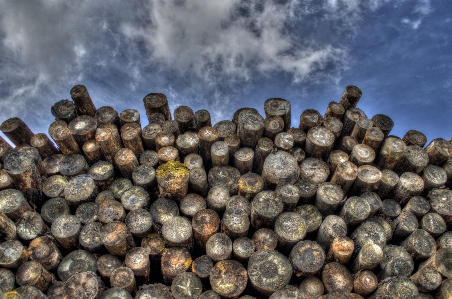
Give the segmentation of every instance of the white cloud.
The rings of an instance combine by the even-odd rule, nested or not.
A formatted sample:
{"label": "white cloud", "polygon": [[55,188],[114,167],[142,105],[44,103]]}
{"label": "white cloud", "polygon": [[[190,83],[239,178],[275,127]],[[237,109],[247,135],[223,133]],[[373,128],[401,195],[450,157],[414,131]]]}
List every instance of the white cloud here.
{"label": "white cloud", "polygon": [[414,11],[422,15],[426,15],[432,12],[433,11],[430,0],[419,0],[416,6],[415,7]]}
{"label": "white cloud", "polygon": [[421,24],[421,19],[413,20],[411,20],[407,18],[403,18],[401,22],[403,24],[410,27],[411,28],[415,30],[418,29]]}

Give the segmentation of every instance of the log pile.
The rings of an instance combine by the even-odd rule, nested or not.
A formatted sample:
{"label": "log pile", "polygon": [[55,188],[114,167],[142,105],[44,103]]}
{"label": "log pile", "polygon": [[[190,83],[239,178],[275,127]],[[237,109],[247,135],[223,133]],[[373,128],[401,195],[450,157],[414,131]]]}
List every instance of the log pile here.
{"label": "log pile", "polygon": [[253,108],[241,108],[229,119],[212,125],[208,110],[194,111],[188,106],[177,107],[172,114],[165,94],[153,93],[143,98],[148,124],[143,127],[144,120],[136,109],[128,109],[119,113],[111,106],[96,108],[85,86],[77,85],[70,92],[72,100],[61,100],[50,108],[55,120],[49,127],[48,134],[36,134],[18,117],[3,121],[0,128],[15,147],[0,137],[0,298],[78,298],[82,299],[153,298],[163,299],[266,298],[335,298],[431,298],[444,299],[452,297],[452,222],[452,143],[438,137],[427,145],[425,134],[411,129],[401,138],[390,134],[395,122],[387,116],[380,114],[369,117],[357,105],[363,92],[357,87],[348,85],[338,102],[330,102],[323,116],[319,111],[308,109],[301,114],[299,128],[291,127],[291,103],[281,98],[268,99],[264,105],[265,117]]}

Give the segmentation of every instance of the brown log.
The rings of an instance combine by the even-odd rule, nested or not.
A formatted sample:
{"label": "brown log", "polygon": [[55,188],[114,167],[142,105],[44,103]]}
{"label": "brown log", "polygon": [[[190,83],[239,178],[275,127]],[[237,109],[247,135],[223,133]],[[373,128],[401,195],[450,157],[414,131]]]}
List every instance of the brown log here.
{"label": "brown log", "polygon": [[179,153],[177,149],[172,146],[165,146],[167,147],[162,147],[157,153],[160,165],[164,164],[170,161],[179,161]]}
{"label": "brown log", "polygon": [[322,216],[318,209],[314,206],[309,204],[306,204],[299,206],[294,209],[294,212],[300,214],[305,221],[306,225],[306,231],[309,236],[314,234],[319,228],[322,222]]}
{"label": "brown log", "polygon": [[419,291],[424,292],[430,292],[435,290],[440,286],[442,282],[442,278],[440,273],[432,267],[425,267],[420,269],[410,277],[410,280],[415,284]]}
{"label": "brown log", "polygon": [[365,114],[362,110],[358,108],[353,107],[351,108],[346,108],[346,111],[344,115],[343,122],[343,127],[341,135],[341,137],[347,136],[351,135],[356,124],[359,120],[363,118],[367,118]]}
{"label": "brown log", "polygon": [[263,135],[273,140],[277,134],[283,131],[284,129],[284,121],[281,117],[277,116],[271,116],[267,118],[266,117],[264,124],[264,131]]}
{"label": "brown log", "polygon": [[280,250],[284,252],[288,252],[291,248],[305,237],[307,231],[307,227],[306,223],[304,219],[300,214],[293,212],[282,212],[278,217],[275,222],[274,229],[278,239],[278,245]]}
{"label": "brown log", "polygon": [[324,292],[324,286],[321,280],[314,276],[308,276],[301,282],[298,288],[299,289],[301,298],[312,299],[318,299]]}
{"label": "brown log", "polygon": [[202,292],[203,286],[201,281],[195,274],[188,272],[184,272],[177,275],[174,279],[171,285],[171,291],[172,295],[175,299],[194,298],[199,298]]}
{"label": "brown log", "polygon": [[238,209],[240,210],[247,215],[250,216],[251,212],[251,204],[249,200],[242,196],[238,195],[235,195],[231,197],[230,198],[226,205],[226,209]]}
{"label": "brown log", "polygon": [[[248,277],[247,272],[243,266],[239,262],[230,260],[218,262],[212,269],[210,273],[210,283],[213,290],[221,296],[227,298],[235,298],[241,294],[245,290],[247,283]],[[231,289],[231,285],[233,286]]]}
{"label": "brown log", "polygon": [[6,240],[13,240],[17,239],[17,229],[15,224],[6,214],[2,213],[0,213],[0,236]]}
{"label": "brown log", "polygon": [[97,125],[97,121],[94,117],[86,115],[81,115],[73,120],[68,124],[68,128],[80,147],[86,142],[94,138],[96,133]]}
{"label": "brown log", "polygon": [[287,133],[291,134],[294,140],[294,147],[298,147],[303,149],[305,146],[306,136],[307,136],[305,132],[301,129],[297,128],[289,128],[291,129],[287,130]]}
{"label": "brown log", "polygon": [[354,196],[348,198],[340,211],[339,215],[345,222],[349,227],[355,227],[365,220],[365,219],[369,217],[371,210],[369,203],[364,199],[360,197]]}
{"label": "brown log", "polygon": [[31,138],[35,135],[24,122],[18,117],[13,117],[15,118],[10,118],[3,122],[0,126],[0,130],[17,146],[18,146],[24,143],[27,144],[31,144]]}
{"label": "brown log", "polygon": [[54,276],[39,263],[35,261],[28,261],[23,264],[17,269],[16,276],[16,282],[21,286],[32,286],[42,291],[46,291],[49,286],[54,279]]}
{"label": "brown log", "polygon": [[146,150],[151,150],[155,151],[156,149],[156,142],[155,140],[157,136],[161,131],[162,133],[162,127],[158,124],[154,123],[150,123],[150,124],[144,127],[141,133],[141,137],[143,142],[143,145]]}
{"label": "brown log", "polygon": [[209,256],[205,255],[203,255],[193,260],[192,264],[191,271],[195,274],[201,279],[204,280],[210,277],[210,270],[212,269],[214,265],[212,260]]}
{"label": "brown log", "polygon": [[74,102],[66,99],[65,100],[61,100],[55,103],[51,108],[51,112],[53,116],[55,116],[56,120],[60,119],[68,123],[77,117],[77,110],[75,105]]}
{"label": "brown log", "polygon": [[81,224],[77,217],[72,215],[63,215],[53,220],[51,227],[51,232],[53,236],[61,247],[66,250],[70,251],[75,249],[79,244],[79,237],[81,226]]}
{"label": "brown log", "polygon": [[112,124],[120,128],[120,124],[118,112],[112,107],[110,106],[103,106],[97,109],[94,117],[96,118],[98,126],[100,126],[106,124]]}
{"label": "brown log", "polygon": [[227,120],[221,120],[212,127],[218,131],[219,139],[220,141],[224,141],[225,138],[230,135],[235,135],[237,130],[237,127],[235,123],[231,121]]}
{"label": "brown log", "polygon": [[375,158],[375,151],[370,147],[364,144],[358,144],[354,146],[350,155],[350,161],[352,162],[359,167],[359,166],[366,165],[372,165],[373,162]]}
{"label": "brown log", "polygon": [[194,121],[194,113],[192,109],[190,107],[186,106],[180,106],[174,110],[174,118],[178,124],[180,131],[181,135],[185,132],[190,130],[194,130],[195,126]]}
{"label": "brown log", "polygon": [[208,239],[205,246],[206,250],[206,254],[215,262],[229,259],[232,255],[232,241],[229,236],[224,233],[215,233]]}
{"label": "brown log", "polygon": [[101,147],[103,155],[108,162],[113,163],[116,154],[123,146],[119,133],[117,129],[113,124],[107,124],[97,129],[95,139]]}
{"label": "brown log", "polygon": [[186,272],[190,267],[192,263],[192,259],[190,253],[186,248],[181,248],[176,247],[172,248],[164,249],[161,261],[161,265],[163,280],[166,284],[170,284],[177,275],[181,273]]}
{"label": "brown log", "polygon": [[329,168],[327,164],[322,160],[318,158],[310,157],[311,158],[304,159],[300,165],[300,177],[308,178],[312,180],[318,184],[325,182],[330,174]]}
{"label": "brown log", "polygon": [[333,215],[341,203],[344,197],[344,193],[340,185],[333,183],[329,182],[325,182],[320,184],[317,190],[315,197],[315,206],[323,216]]}
{"label": "brown log", "polygon": [[102,152],[102,150],[100,146],[96,140],[89,140],[83,144],[82,149],[84,155],[89,165],[92,165],[100,160],[104,159]]}
{"label": "brown log", "polygon": [[362,95],[362,93],[361,89],[355,86],[351,85],[347,86],[339,101],[339,103],[343,106],[345,110],[356,107],[356,106]]}
{"label": "brown log", "polygon": [[452,257],[452,250],[450,249],[444,248],[446,249],[441,249],[436,251],[430,258],[420,264],[419,269],[430,266],[431,267],[432,267],[437,271],[443,276],[449,279],[452,275],[451,259]]}
{"label": "brown log", "polygon": [[[325,254],[324,250],[320,247],[318,243],[314,241],[307,240],[305,241],[301,241],[296,244],[290,252],[289,259],[292,265],[294,273],[297,277],[316,274],[322,267],[325,261]],[[309,261],[308,263],[305,261]]]}
{"label": "brown log", "polygon": [[38,149],[40,155],[42,159],[44,159],[52,155],[59,153],[59,151],[46,135],[46,134],[42,133],[38,133],[32,137],[30,141],[30,145]]}
{"label": "brown log", "polygon": [[427,154],[425,150],[419,146],[411,145],[412,146],[407,146],[403,155],[399,161],[394,167],[394,171],[400,175],[401,173],[406,172],[412,172],[418,174],[427,166],[429,159]]}
{"label": "brown log", "polygon": [[166,131],[161,131],[163,132],[158,133],[155,138],[155,143],[156,151],[158,152],[161,148],[174,145],[175,139],[174,135],[170,132]]}
{"label": "brown log", "polygon": [[347,237],[335,237],[331,245],[327,255],[326,260],[329,261],[338,262],[342,264],[347,264],[349,261],[354,251],[354,241]]}
{"label": "brown log", "polygon": [[133,170],[132,175],[132,180],[134,185],[137,186],[141,187],[146,190],[155,185],[156,185],[156,173],[154,168],[146,165],[139,165]]}
{"label": "brown log", "polygon": [[189,170],[191,170],[197,168],[203,168],[203,161],[201,156],[193,153],[186,156],[184,160],[184,163]]}
{"label": "brown log", "polygon": [[267,100],[266,100],[264,104],[264,108],[266,116],[266,118],[275,117],[281,117],[283,120],[284,127],[284,131],[286,131],[290,128],[291,122],[291,105],[289,101],[279,98],[271,98]]}
{"label": "brown log", "polygon": [[414,263],[412,258],[408,252],[402,247],[393,245],[387,245],[383,250],[383,255],[384,257],[379,266],[384,270],[378,275],[379,280],[383,280],[389,277],[395,276],[402,277],[409,277],[414,269]]}
{"label": "brown log", "polygon": [[312,180],[308,178],[301,177],[301,178],[297,180],[294,184],[298,189],[300,193],[300,198],[299,202],[302,203],[307,203],[313,200],[317,191],[318,185],[317,183],[316,183]]}
{"label": "brown log", "polygon": [[219,231],[220,221],[218,214],[214,211],[209,209],[204,209],[206,210],[201,210],[194,215],[192,219],[192,225],[193,233],[197,248],[205,249],[206,244],[210,237]]}
{"label": "brown log", "polygon": [[434,254],[436,250],[435,245],[435,241],[429,233],[422,229],[417,229],[406,238],[402,244],[402,245],[406,250],[413,258],[413,259],[418,261],[420,260],[424,260],[428,258]]}
{"label": "brown log", "polygon": [[420,195],[424,188],[424,182],[420,176],[411,172],[404,172],[400,177],[399,181],[394,189],[394,196],[399,200],[400,205],[404,206],[411,197]]}
{"label": "brown log", "polygon": [[206,110],[202,109],[204,110],[199,110],[194,114],[195,130],[198,131],[202,128],[207,126],[210,127],[212,126],[211,121],[210,113]]}
{"label": "brown log", "polygon": [[166,120],[161,126],[163,131],[167,131],[173,134],[175,137],[176,139],[180,134],[180,130],[178,126],[178,123],[174,120]]}
{"label": "brown log", "polygon": [[207,194],[208,187],[207,176],[205,169],[201,167],[197,167],[199,168],[194,168],[190,170],[189,171],[189,191],[194,192],[204,196]]}
{"label": "brown log", "polygon": [[124,146],[129,149],[138,157],[144,152],[144,148],[142,139],[141,138],[142,133],[141,126],[138,124],[134,122],[130,122],[123,125],[120,130],[121,134],[121,138]]}
{"label": "brown log", "polygon": [[263,167],[262,176],[267,187],[268,188],[273,188],[279,184],[293,184],[298,178],[299,174],[299,170],[297,162],[293,156],[288,153],[279,151],[279,152],[269,154],[265,160]]}
{"label": "brown log", "polygon": [[136,247],[131,249],[126,253],[125,260],[125,265],[132,270],[135,276],[149,277],[151,271],[150,266],[149,254],[145,248],[140,247]]}
{"label": "brown log", "polygon": [[171,114],[169,107],[167,98],[164,94],[158,93],[152,93],[145,96],[143,100],[146,111],[147,116],[150,123],[150,116],[154,113],[161,113],[165,116],[165,120],[170,120],[172,119]]}
{"label": "brown log", "polygon": [[136,167],[140,164],[139,163],[135,155],[131,149],[127,148],[120,148],[122,149],[118,150],[114,157],[114,162],[119,169],[123,177],[130,179],[132,178],[132,173],[135,167]]}
{"label": "brown log", "polygon": [[377,190],[375,190],[375,191],[379,196],[383,198],[388,197],[399,182],[399,177],[394,171],[387,169],[383,169],[381,172],[382,176],[379,184]]}
{"label": "brown log", "polygon": [[237,134],[241,141],[242,147],[248,147],[254,150],[257,144],[258,140],[262,137],[264,130],[265,125],[264,123],[264,119],[257,111],[249,110],[243,110],[238,114],[237,123]]}
{"label": "brown log", "polygon": [[101,223],[106,224],[116,221],[122,221],[126,218],[126,213],[123,205],[119,202],[115,200],[104,200],[99,206],[97,214],[98,219]]}
{"label": "brown log", "polygon": [[245,237],[248,235],[248,231],[250,226],[249,216],[241,209],[237,208],[230,208],[225,210],[222,219],[221,227],[221,231],[225,233],[231,240],[236,240],[234,239]]}
{"label": "brown log", "polygon": [[252,239],[254,246],[256,251],[263,250],[272,250],[276,249],[278,240],[277,237],[276,233],[272,230],[267,228],[260,228],[253,234]]}
{"label": "brown log", "polygon": [[334,174],[338,165],[341,163],[348,161],[349,161],[349,155],[346,153],[342,151],[338,150],[335,150],[331,152],[326,162],[327,162],[328,165],[330,169],[330,174]]}
{"label": "brown log", "polygon": [[150,211],[151,215],[154,222],[154,231],[160,232],[163,224],[167,221],[175,216],[179,216],[179,209],[177,204],[174,200],[166,198],[159,198],[151,204]]}
{"label": "brown log", "polygon": [[333,262],[325,265],[325,267],[322,273],[322,280],[325,287],[326,291],[330,293],[333,292],[339,292],[350,293],[353,289],[353,278],[351,274],[347,268],[343,265],[337,262]]}
{"label": "brown log", "polygon": [[427,165],[423,170],[421,176],[421,177],[424,182],[424,194],[426,194],[433,189],[438,188],[444,188],[447,181],[447,175],[444,169],[438,166],[434,165]]}
{"label": "brown log", "polygon": [[101,231],[101,240],[105,247],[111,254],[119,256],[125,256],[128,250],[134,247],[133,239],[132,239],[129,231],[124,223],[118,221],[114,221],[104,225]]}
{"label": "brown log", "polygon": [[94,105],[88,92],[86,87],[82,85],[76,85],[71,89],[70,93],[71,97],[74,102],[77,109],[78,115],[86,115],[94,117],[95,115],[96,109]]}
{"label": "brown log", "polygon": [[274,141],[275,148],[278,150],[289,152],[293,147],[294,141],[293,142],[293,137],[291,134],[284,132],[280,132],[282,133],[279,133],[275,136]]}
{"label": "brown log", "polygon": [[283,210],[284,206],[282,200],[278,197],[277,193],[273,191],[267,190],[259,193],[255,196],[252,202],[251,209],[251,223],[254,228],[258,229],[262,227],[266,227],[268,228],[273,227],[277,217]]}
{"label": "brown log", "polygon": [[256,173],[261,175],[262,173],[265,161],[268,155],[273,152],[273,149],[274,145],[272,140],[267,137],[263,137],[259,139],[255,149],[254,169],[252,170]]}
{"label": "brown log", "polygon": [[446,230],[447,228],[446,223],[443,218],[439,215],[435,213],[427,213],[427,214],[423,216],[419,224],[422,229],[426,231],[432,236],[436,239],[437,238],[441,236]]}
{"label": "brown log", "polygon": [[15,283],[15,274],[10,270],[5,268],[1,268],[0,271],[0,294],[6,293],[14,290],[16,284]]}
{"label": "brown log", "polygon": [[323,126],[327,129],[332,132],[335,138],[335,139],[340,137],[342,131],[343,125],[341,121],[338,118],[330,116],[330,117],[325,118],[323,121]]}
{"label": "brown log", "polygon": [[70,131],[65,122],[61,120],[57,120],[50,125],[48,133],[52,138],[58,146],[61,152],[65,155],[73,154],[77,153],[77,154],[81,153],[79,146]]}
{"label": "brown log", "polygon": [[381,171],[377,168],[373,166],[369,165],[364,165],[359,167],[356,179],[353,187],[355,194],[360,194],[364,192],[373,191],[377,190],[379,186],[382,176]]}
{"label": "brown log", "polygon": [[366,117],[362,117],[356,122],[352,132],[351,131],[351,136],[355,138],[358,143],[364,142],[363,141],[366,135],[367,130],[373,127],[373,122],[367,118]]}
{"label": "brown log", "polygon": [[52,224],[54,220],[60,216],[65,215],[69,215],[71,214],[70,207],[68,203],[65,199],[60,197],[55,197],[57,198],[52,198],[46,201],[43,205],[41,209],[41,215],[44,220],[45,221],[49,224]]}
{"label": "brown log", "polygon": [[64,193],[65,198],[69,203],[69,204],[76,207],[82,203],[92,201],[95,199],[98,193],[98,189],[93,179],[89,175],[84,174],[73,177],[65,186]]}
{"label": "brown log", "polygon": [[323,248],[321,249],[327,250],[331,245],[335,237],[345,237],[347,234],[347,226],[344,220],[338,216],[334,215],[328,215],[324,220],[320,226],[318,231],[317,236],[315,241]]}
{"label": "brown log", "polygon": [[156,168],[156,167],[158,164],[158,155],[155,151],[149,150],[147,150],[141,154],[139,159],[140,165],[143,165],[149,167]]}
{"label": "brown log", "polygon": [[429,158],[429,163],[435,165],[439,165],[452,155],[452,144],[446,141],[445,139],[441,138],[437,138],[433,140],[425,147],[425,149]]}
{"label": "brown log", "polygon": [[68,280],[69,278],[77,273],[82,272],[88,271],[95,272],[96,270],[96,259],[93,254],[89,253],[88,251],[82,250],[74,250],[65,256],[62,260],[58,267],[57,272],[59,278],[64,282]]}
{"label": "brown log", "polygon": [[192,227],[189,220],[183,217],[175,216],[164,223],[162,227],[162,236],[165,240],[168,247],[185,247],[191,250],[193,243],[193,236]]}
{"label": "brown log", "polygon": [[187,218],[191,220],[194,216],[199,211],[207,208],[206,200],[201,196],[195,193],[190,193],[182,199],[179,206],[181,214]]}
{"label": "brown log", "polygon": [[[278,185],[275,190],[278,196],[282,199],[284,206],[284,211],[293,211],[293,210],[297,204],[300,198],[300,192],[299,188],[292,184],[285,184],[281,185]],[[264,189],[258,188],[257,187],[258,192],[255,193],[257,193],[263,190]],[[250,198],[254,197],[254,193]],[[262,188],[263,186],[263,180],[262,182]],[[259,182],[260,180],[260,175],[259,177]],[[256,176],[254,173],[254,177]]]}
{"label": "brown log", "polygon": [[75,214],[82,224],[86,224],[97,220],[98,205],[96,203],[92,202],[87,202],[89,203],[84,203],[77,207]]}
{"label": "brown log", "polygon": [[401,211],[401,207],[399,203],[396,200],[392,199],[386,199],[382,201],[382,206],[380,210],[381,215],[388,219],[394,219],[398,217],[400,215]]}
{"label": "brown log", "polygon": [[36,212],[32,211],[28,211],[23,213],[20,219],[16,223],[17,234],[22,240],[29,241],[34,239],[46,233],[49,229],[43,220],[41,216]]}
{"label": "brown log", "polygon": [[97,186],[102,190],[104,190],[108,188],[115,178],[115,173],[113,164],[109,162],[105,161],[98,161],[89,168],[87,173],[94,181]]}
{"label": "brown log", "polygon": [[371,119],[374,126],[380,128],[386,137],[387,137],[394,126],[394,123],[390,117],[386,115],[380,114],[376,114]]}
{"label": "brown log", "polygon": [[288,284],[292,275],[292,271],[290,261],[285,256],[278,252],[273,250],[260,250],[253,253],[249,259],[247,271],[251,286],[260,293],[267,296],[284,287]]}
{"label": "brown log", "polygon": [[254,241],[246,237],[242,237],[237,239],[233,242],[233,257],[238,261],[243,263],[247,263],[249,258],[255,251]]}
{"label": "brown log", "polygon": [[299,129],[303,130],[303,131],[307,132],[313,127],[319,126],[323,123],[323,118],[317,110],[313,109],[307,109],[302,112],[302,113],[300,117],[300,122]]}
{"label": "brown log", "polygon": [[351,154],[351,152],[356,145],[358,144],[355,138],[351,136],[345,136],[339,139],[338,140],[337,145],[335,148],[335,150],[339,150],[344,152],[349,155]]}
{"label": "brown log", "polygon": [[135,209],[137,210],[130,211],[127,215],[125,219],[125,223],[128,229],[133,236],[143,237],[147,235],[152,231],[152,227],[153,223],[152,218],[150,212],[144,209]]}
{"label": "brown log", "polygon": [[212,144],[211,151],[212,166],[228,166],[229,164],[229,156],[228,145],[223,141],[216,141],[216,142]]}
{"label": "brown log", "polygon": [[219,185],[225,186],[228,188],[230,195],[236,195],[238,192],[238,181],[240,177],[240,172],[236,168],[227,166],[217,166],[212,168],[209,172],[208,177],[209,186],[212,187]]}
{"label": "brown log", "polygon": [[362,296],[367,296],[369,295],[377,289],[378,285],[378,280],[376,275],[372,272],[368,270],[364,270],[356,274],[354,280],[353,284],[354,286],[354,292]]}
{"label": "brown log", "polygon": [[345,109],[343,105],[339,103],[335,102],[330,102],[324,116],[324,118],[330,117],[328,116],[339,118],[337,119],[341,120],[345,112]]}
{"label": "brown log", "polygon": [[102,224],[98,222],[94,222],[92,221],[83,226],[80,232],[79,238],[79,242],[82,247],[86,250],[90,252],[99,252],[103,247],[102,239],[101,238]]}
{"label": "brown log", "polygon": [[326,159],[330,152],[334,142],[334,134],[326,128],[318,126],[319,127],[312,127],[308,132],[306,142],[306,155],[309,157],[313,157],[317,158]]}
{"label": "brown log", "polygon": [[10,189],[14,189],[15,187],[14,182],[8,173],[5,169],[1,169],[0,172],[0,190]]}
{"label": "brown log", "polygon": [[41,166],[44,170],[45,174],[48,176],[54,175],[59,173],[59,164],[64,157],[64,155],[60,154],[56,154],[51,156],[50,156],[42,161]]}
{"label": "brown log", "polygon": [[402,139],[405,143],[407,146],[416,145],[421,147],[425,147],[424,146],[427,141],[427,139],[425,135],[421,132],[414,130],[409,130],[403,137]]}
{"label": "brown log", "polygon": [[375,127],[370,127],[372,128],[367,129],[363,140],[362,143],[369,146],[377,153],[382,143],[384,138],[384,134],[379,128]]}
{"label": "brown log", "polygon": [[119,114],[120,125],[123,126],[128,123],[136,123],[141,129],[141,124],[140,115],[139,111],[135,109],[127,109],[123,111]]}
{"label": "brown log", "polygon": [[124,289],[130,293],[134,292],[136,288],[136,282],[134,273],[131,268],[125,267],[119,267],[112,272],[110,278],[110,285],[113,287],[123,288]]}
{"label": "brown log", "polygon": [[411,212],[414,215],[419,218],[422,217],[428,213],[430,209],[430,203],[424,198],[420,196],[412,196],[402,210],[403,211]]}
{"label": "brown log", "polygon": [[65,176],[68,180],[78,175],[81,175],[87,173],[89,166],[86,160],[83,155],[77,154],[73,154],[65,156],[64,157],[60,163],[59,167],[61,175]]}
{"label": "brown log", "polygon": [[243,175],[247,173],[252,171],[253,168],[254,152],[251,148],[245,147],[241,148],[235,152],[234,157],[234,167],[239,170],[240,174]]}

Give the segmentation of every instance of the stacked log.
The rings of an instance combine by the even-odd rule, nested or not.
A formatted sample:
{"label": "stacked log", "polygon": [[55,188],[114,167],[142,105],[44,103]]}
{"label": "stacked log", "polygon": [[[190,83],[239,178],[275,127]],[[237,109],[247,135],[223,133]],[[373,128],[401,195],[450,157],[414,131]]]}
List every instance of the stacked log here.
{"label": "stacked log", "polygon": [[300,115],[300,127],[291,128],[291,103],[283,99],[271,98],[264,103],[265,117],[253,108],[240,108],[230,120],[222,120],[212,126],[209,110],[194,111],[188,106],[177,107],[172,114],[166,95],[152,92],[143,98],[148,124],[144,124],[137,109],[127,109],[119,113],[111,106],[96,108],[85,86],[77,85],[70,92],[72,100],[61,100],[50,108],[55,120],[49,126],[49,137],[43,133],[34,134],[20,118],[15,117],[2,122],[0,128],[14,146],[0,137],[0,298],[69,298],[74,295],[83,298],[201,298],[309,298],[452,298],[452,234],[446,230],[452,229],[452,143],[439,137],[429,143],[422,132],[410,130],[401,138],[391,135],[394,122],[388,115],[377,114],[370,118],[357,106],[363,92],[356,86],[348,86],[337,102],[330,102],[324,116],[314,109],[307,109]]}

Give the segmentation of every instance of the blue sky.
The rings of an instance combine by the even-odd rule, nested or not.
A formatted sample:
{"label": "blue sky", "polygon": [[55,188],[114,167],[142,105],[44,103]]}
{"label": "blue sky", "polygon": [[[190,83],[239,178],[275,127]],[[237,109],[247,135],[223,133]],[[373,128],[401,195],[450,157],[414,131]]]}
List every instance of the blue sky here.
{"label": "blue sky", "polygon": [[239,107],[255,107],[263,114],[263,102],[270,97],[283,97],[292,102],[292,126],[298,126],[299,117],[303,110],[313,108],[323,114],[329,101],[338,101],[346,85],[356,85],[362,89],[363,95],[358,105],[369,117],[379,113],[389,115],[395,122],[393,134],[401,137],[410,129],[420,130],[431,140],[437,137],[450,138],[452,103],[452,1],[440,0],[274,0],[270,1],[212,0],[138,0],[122,1],[0,0],[0,123],[13,115],[23,118],[35,133],[46,132],[53,119],[49,108],[58,100],[70,98],[69,91],[76,84],[86,85],[97,108],[109,104],[119,112],[130,107],[140,110],[143,125],[147,124],[142,98],[148,93],[161,92],[167,94],[172,111],[179,105],[189,105],[193,110],[208,109],[214,122],[230,118]]}

